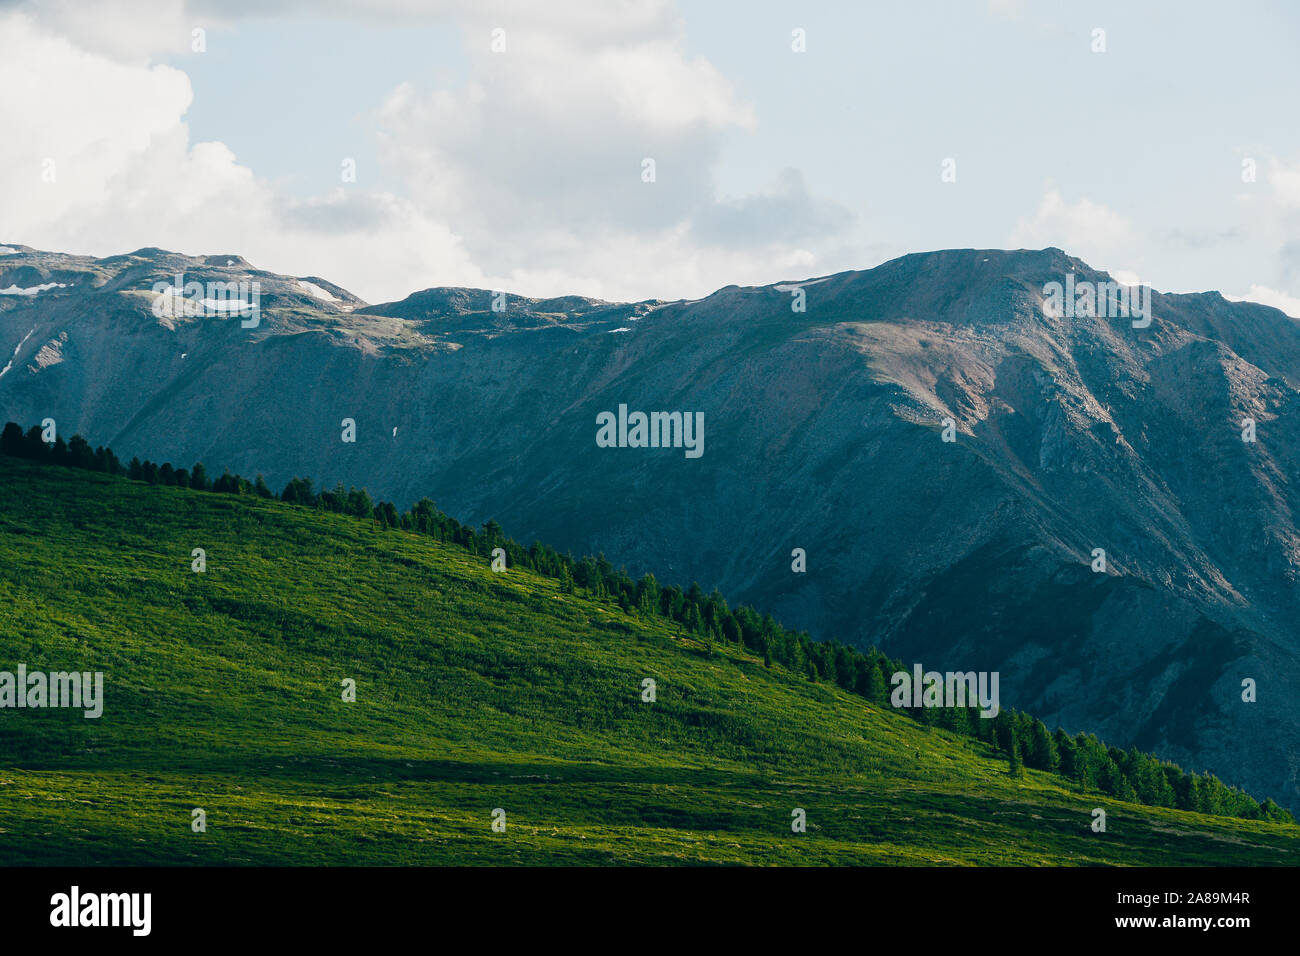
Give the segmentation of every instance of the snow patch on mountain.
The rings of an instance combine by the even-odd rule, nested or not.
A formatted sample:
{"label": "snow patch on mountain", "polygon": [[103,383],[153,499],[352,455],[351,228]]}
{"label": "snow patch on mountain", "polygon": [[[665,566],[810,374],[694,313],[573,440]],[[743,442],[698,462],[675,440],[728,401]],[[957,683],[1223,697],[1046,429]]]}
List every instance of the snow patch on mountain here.
{"label": "snow patch on mountain", "polygon": [[62,288],[69,287],[65,283],[47,283],[42,285],[26,288],[21,288],[16,285],[12,285],[5,289],[0,289],[0,295],[13,295],[32,296],[44,291],[55,288]]}
{"label": "snow patch on mountain", "polygon": [[318,285],[304,280],[298,280],[298,286],[311,295],[324,301],[331,302],[338,302],[337,297]]}
{"label": "snow patch on mountain", "polygon": [[0,372],[0,377],[3,377],[12,367],[14,358],[16,358],[22,347],[35,331],[34,327],[22,339],[15,348],[11,359]]}

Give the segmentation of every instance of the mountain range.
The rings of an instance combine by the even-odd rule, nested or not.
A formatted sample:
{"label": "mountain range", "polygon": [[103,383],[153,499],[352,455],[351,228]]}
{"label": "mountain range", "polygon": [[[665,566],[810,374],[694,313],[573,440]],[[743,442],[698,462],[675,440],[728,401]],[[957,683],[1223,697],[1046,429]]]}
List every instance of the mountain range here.
{"label": "mountain range", "polygon": [[[1044,290],[1052,283],[1108,283],[1110,277],[1060,250],[949,250],[905,256],[872,269],[756,287],[728,286],[700,300],[614,303],[576,296],[537,300],[496,290],[433,288],[371,306],[329,280],[259,271],[237,255],[187,256],[152,248],[101,259],[9,245],[0,249],[0,414],[28,426],[52,418],[61,436],[80,432],[126,456],[228,467],[280,487],[293,475],[357,485],[403,506],[425,495],[466,522],[498,521],[510,536],[594,554],[682,585],[695,580],[817,636],[881,649],[930,669],[1000,672],[1003,704],[1122,746],[1133,745],[1300,807],[1300,527],[1300,322],[1273,308],[1202,294],[1151,294],[1151,323],[1048,309]],[[597,418],[620,409],[702,416],[702,454],[692,458],[679,447],[602,447]],[[160,310],[158,288],[183,283],[258,283],[256,321],[226,309]]]}

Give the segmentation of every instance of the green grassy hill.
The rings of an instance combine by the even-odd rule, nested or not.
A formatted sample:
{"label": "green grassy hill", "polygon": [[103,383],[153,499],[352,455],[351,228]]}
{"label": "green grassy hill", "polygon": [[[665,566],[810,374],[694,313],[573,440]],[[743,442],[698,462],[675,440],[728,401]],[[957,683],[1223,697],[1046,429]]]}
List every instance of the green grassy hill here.
{"label": "green grassy hill", "polygon": [[[774,667],[732,645],[708,649],[661,617],[632,617],[613,605],[562,592],[556,581],[517,569],[494,574],[483,560],[435,539],[271,501],[158,486],[0,456],[0,670],[103,671],[105,712],[95,721],[76,710],[0,710],[0,864],[666,864],[1291,864],[1300,859],[1300,827],[1152,808],[1063,787],[1064,779],[1030,770],[1018,780],[989,748]],[[1107,810],[1107,833],[1091,832],[1093,807]],[[794,807],[807,813],[807,833],[790,832]],[[206,810],[207,832],[191,832],[192,809]],[[207,551],[206,573],[190,570],[194,548]],[[343,702],[341,681],[356,680],[356,702]],[[642,702],[645,678],[656,681],[656,702]],[[506,811],[506,832],[491,829],[496,807]]]}

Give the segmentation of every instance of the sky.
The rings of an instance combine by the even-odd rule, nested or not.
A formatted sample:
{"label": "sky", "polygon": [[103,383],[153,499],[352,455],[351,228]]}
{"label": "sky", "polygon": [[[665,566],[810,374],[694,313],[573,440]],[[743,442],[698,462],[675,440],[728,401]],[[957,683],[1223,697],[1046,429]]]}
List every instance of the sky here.
{"label": "sky", "polygon": [[540,296],[580,294],[620,300],[696,298],[728,284],[767,284],[871,267],[901,254],[944,248],[1061,248],[1120,278],[1179,293],[1212,289],[1300,314],[1300,56],[1300,6],[1292,3],[916,2],[858,3],[673,0],[430,0],[103,0],[0,0],[0,242],[102,257],[152,245],[191,254],[238,254],[268,271],[326,278],[375,303],[433,286],[466,285]]}

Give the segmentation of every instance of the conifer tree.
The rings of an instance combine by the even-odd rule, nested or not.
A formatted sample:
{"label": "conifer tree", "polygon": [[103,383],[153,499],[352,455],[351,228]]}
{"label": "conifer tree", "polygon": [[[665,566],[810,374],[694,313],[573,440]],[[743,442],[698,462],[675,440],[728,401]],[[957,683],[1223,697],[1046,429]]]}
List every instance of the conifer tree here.
{"label": "conifer tree", "polygon": [[24,444],[21,427],[13,422],[8,422],[0,434],[0,451],[9,456],[21,457]]}
{"label": "conifer tree", "polygon": [[1041,720],[1035,720],[1031,729],[1029,750],[1030,756],[1028,762],[1033,768],[1055,773],[1059,766],[1059,756],[1053,740],[1046,727]]}
{"label": "conifer tree", "polygon": [[32,426],[25,435],[24,446],[24,457],[40,460],[48,457],[49,450],[42,438],[42,430],[40,426]]}
{"label": "conifer tree", "polygon": [[883,704],[888,702],[889,692],[885,679],[877,662],[873,660],[868,662],[866,670],[866,686],[864,696],[870,701]]}
{"label": "conifer tree", "polygon": [[1009,758],[1009,775],[1014,778],[1019,778],[1023,777],[1023,769],[1024,765],[1019,742],[1013,735]]}

